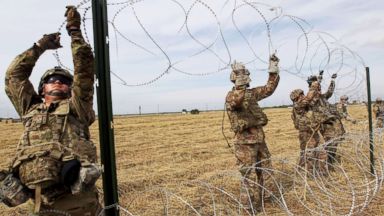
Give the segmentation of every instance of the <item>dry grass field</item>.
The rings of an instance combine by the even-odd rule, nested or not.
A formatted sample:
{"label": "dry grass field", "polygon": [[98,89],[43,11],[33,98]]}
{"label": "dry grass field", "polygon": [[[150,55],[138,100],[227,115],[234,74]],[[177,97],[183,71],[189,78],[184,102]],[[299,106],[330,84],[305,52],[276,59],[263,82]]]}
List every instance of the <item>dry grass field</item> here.
{"label": "dry grass field", "polygon": [[[115,118],[115,136],[120,205],[135,215],[248,215],[240,210],[237,201],[239,194],[239,175],[236,170],[235,158],[227,144],[222,133],[223,112],[204,112],[197,115],[170,114],[121,117]],[[283,190],[284,199],[265,203],[264,215],[284,215],[289,214],[280,207],[284,204],[292,215],[319,215],[346,215],[350,213],[357,215],[384,215],[384,192],[379,190],[381,185],[381,170],[376,178],[368,173],[369,168],[367,146],[367,125],[363,122],[367,119],[366,108],[362,106],[350,106],[349,110],[352,116],[362,122],[358,124],[344,123],[348,133],[354,135],[346,138],[345,143],[340,149],[343,169],[337,169],[332,175],[315,180],[297,174],[295,165],[299,156],[298,133],[294,128],[290,116],[291,110],[287,108],[273,109],[265,109],[269,122],[265,128],[267,144],[272,155],[276,181]],[[8,161],[14,154],[16,145],[23,128],[21,123],[8,123],[0,122],[0,148],[1,166],[5,167]],[[24,215],[25,206],[14,209],[8,209],[1,205],[1,215]],[[229,122],[226,115],[224,121],[224,133],[231,142],[233,134],[229,129]],[[91,129],[92,139],[98,144],[98,125],[94,123]],[[375,162],[380,168],[381,159]],[[98,186],[101,187],[101,181],[97,181]],[[377,150],[381,150],[381,146],[377,146]],[[364,207],[364,211],[358,211]],[[125,215],[123,210],[121,215]]]}

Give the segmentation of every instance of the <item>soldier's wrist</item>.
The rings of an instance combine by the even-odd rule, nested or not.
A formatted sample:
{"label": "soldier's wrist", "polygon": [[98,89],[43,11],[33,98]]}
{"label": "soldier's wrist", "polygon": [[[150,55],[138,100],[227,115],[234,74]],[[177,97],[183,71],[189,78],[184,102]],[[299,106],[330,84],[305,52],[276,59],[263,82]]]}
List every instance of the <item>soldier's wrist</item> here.
{"label": "soldier's wrist", "polygon": [[32,49],[38,53],[40,55],[46,50],[42,45],[37,42],[33,44]]}

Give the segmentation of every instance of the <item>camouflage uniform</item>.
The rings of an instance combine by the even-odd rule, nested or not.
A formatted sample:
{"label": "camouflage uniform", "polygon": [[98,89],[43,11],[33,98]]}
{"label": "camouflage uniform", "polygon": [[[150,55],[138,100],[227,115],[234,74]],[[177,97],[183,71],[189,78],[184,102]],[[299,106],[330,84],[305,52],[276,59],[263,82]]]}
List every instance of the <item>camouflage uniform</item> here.
{"label": "camouflage uniform", "polygon": [[335,88],[335,83],[333,79],[326,93],[323,94],[318,90],[312,87],[321,85],[317,82],[313,82],[310,88],[310,91],[313,91],[314,97],[311,103],[312,110],[313,110],[316,121],[321,122],[320,128],[320,132],[324,139],[327,144],[325,148],[328,153],[328,162],[333,163],[335,159],[338,144],[343,140],[343,136],[345,133],[344,127],[338,114],[335,106],[329,104],[328,100],[332,95]]}
{"label": "camouflage uniform", "polygon": [[348,97],[346,96],[342,96],[340,99],[340,101],[336,106],[338,114],[341,119],[344,119],[353,123],[356,123],[356,120],[351,117],[348,112],[347,108],[348,104],[347,103]]}
{"label": "camouflage uniform", "polygon": [[310,109],[310,103],[315,95],[313,91],[310,91],[306,97],[301,89],[297,89],[292,92],[290,96],[293,102],[293,106],[292,113],[291,117],[294,123],[295,128],[299,131],[300,153],[299,165],[306,168],[307,172],[308,171],[316,170],[316,173],[323,174],[325,169],[326,152],[318,148],[320,141],[320,137],[319,133],[320,123],[315,120],[313,113]]}
{"label": "camouflage uniform", "polygon": [[[16,57],[7,70],[5,81],[5,90],[18,113],[22,118],[25,130],[17,148],[17,155],[12,164],[12,169],[20,178],[25,185],[32,190],[36,188],[41,188],[41,196],[38,201],[41,202],[42,213],[48,209],[54,209],[67,212],[73,216],[78,215],[95,215],[100,207],[96,190],[93,184],[87,192],[76,195],[71,195],[71,189],[60,182],[59,178],[61,168],[65,162],[76,159],[81,162],[81,166],[88,163],[95,163],[97,158],[95,145],[90,140],[89,126],[95,121],[95,115],[93,108],[94,60],[91,48],[84,40],[80,31],[72,31],[71,36],[72,41],[71,45],[74,64],[74,79],[70,98],[51,103],[47,108],[42,99],[35,91],[29,79],[36,62],[44,50],[35,44],[34,46]],[[36,147],[41,152],[50,156],[36,154]],[[35,160],[31,158],[45,158]],[[64,163],[57,163],[57,159]],[[38,163],[43,159],[44,163]],[[48,166],[50,170],[44,169]]]}
{"label": "camouflage uniform", "polygon": [[[248,203],[249,198],[254,199],[253,194],[253,190],[254,184],[249,181],[252,171],[256,171],[257,181],[258,184],[270,190],[272,188],[267,185],[270,181],[268,181],[271,174],[257,168],[273,168],[270,159],[270,153],[265,142],[265,136],[263,128],[267,123],[268,119],[258,104],[259,101],[271,95],[275,90],[279,82],[280,76],[276,73],[270,72],[267,85],[249,89],[243,85],[241,88],[235,87],[226,95],[226,103],[227,113],[231,122],[231,129],[236,133],[234,142],[235,150],[235,155],[239,166],[239,170],[244,179],[240,198],[242,203]],[[259,186],[259,205],[264,196],[264,190]],[[266,197],[271,194],[265,193]]]}
{"label": "camouflage uniform", "polygon": [[383,128],[384,116],[384,102],[380,99],[378,100],[376,100],[376,102],[373,107],[373,110],[375,114],[375,116],[377,120],[376,127],[379,128]]}

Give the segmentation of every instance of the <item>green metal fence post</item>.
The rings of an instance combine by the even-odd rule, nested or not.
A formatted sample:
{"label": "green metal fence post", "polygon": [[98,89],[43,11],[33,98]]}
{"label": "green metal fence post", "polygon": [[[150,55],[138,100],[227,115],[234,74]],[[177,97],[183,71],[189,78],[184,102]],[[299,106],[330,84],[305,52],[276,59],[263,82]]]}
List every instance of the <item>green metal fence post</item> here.
{"label": "green metal fence post", "polygon": [[369,140],[370,158],[370,170],[372,175],[376,174],[375,173],[374,168],[374,146],[373,129],[372,116],[372,112],[371,103],[372,105],[371,98],[370,79],[370,74],[369,67],[366,67],[367,88],[368,104],[369,131]]}
{"label": "green metal fence post", "polygon": [[[94,37],[95,57],[96,79],[97,77],[96,85],[98,109],[98,116],[100,140],[100,149],[101,161],[103,168],[103,179],[104,201],[105,207],[110,207],[118,203],[117,182],[116,173],[115,152],[113,115],[112,104],[110,74],[109,44],[108,35],[107,8],[107,4],[106,0],[92,0],[93,22]],[[114,207],[105,209],[105,216],[118,216],[119,212],[118,208]]]}

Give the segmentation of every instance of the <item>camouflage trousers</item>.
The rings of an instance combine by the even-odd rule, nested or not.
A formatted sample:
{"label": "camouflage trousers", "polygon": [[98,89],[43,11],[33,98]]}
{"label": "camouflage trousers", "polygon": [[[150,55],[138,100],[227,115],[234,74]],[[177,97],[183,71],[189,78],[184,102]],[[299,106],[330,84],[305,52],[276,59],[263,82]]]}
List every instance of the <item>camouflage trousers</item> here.
{"label": "camouflage trousers", "polygon": [[345,134],[345,130],[343,125],[340,119],[336,119],[336,120],[331,122],[331,123],[326,124],[322,124],[320,128],[320,132],[322,135],[326,143],[325,149],[327,152],[327,163],[330,165],[334,163],[337,158],[336,151],[337,153],[337,148],[338,146],[344,139],[343,135]]}
{"label": "camouflage trousers", "polygon": [[270,158],[271,156],[269,151],[265,142],[260,143],[252,144],[235,144],[235,155],[237,159],[237,164],[242,177],[240,196],[240,201],[245,208],[249,208],[250,204],[251,206],[255,200],[255,194],[257,189],[258,194],[258,198],[257,205],[259,206],[265,197],[270,197],[273,188],[271,184],[271,179],[272,171],[267,169],[272,169],[272,164]]}
{"label": "camouflage trousers", "polygon": [[309,172],[322,175],[326,172],[326,166],[327,154],[324,149],[319,149],[320,137],[319,132],[313,130],[307,129],[309,130],[299,130],[300,152],[299,166],[304,167]]}
{"label": "camouflage trousers", "polygon": [[379,128],[383,128],[384,126],[384,118],[377,118],[376,127]]}
{"label": "camouflage trousers", "polygon": [[87,191],[81,193],[77,195],[72,195],[69,191],[69,193],[64,194],[56,199],[51,205],[42,204],[40,209],[39,216],[69,216],[67,215],[74,216],[93,216],[97,215],[101,212],[102,208],[99,202],[98,198],[98,194],[95,187]]}

